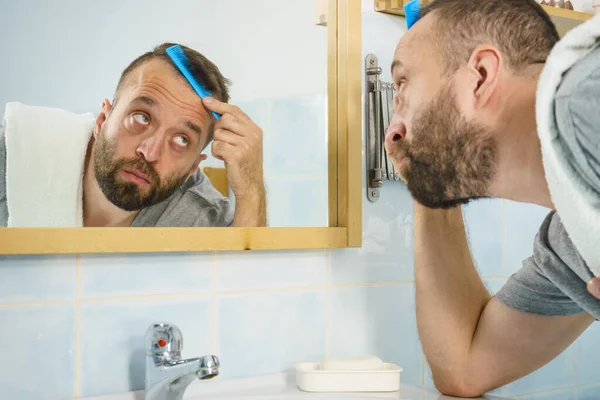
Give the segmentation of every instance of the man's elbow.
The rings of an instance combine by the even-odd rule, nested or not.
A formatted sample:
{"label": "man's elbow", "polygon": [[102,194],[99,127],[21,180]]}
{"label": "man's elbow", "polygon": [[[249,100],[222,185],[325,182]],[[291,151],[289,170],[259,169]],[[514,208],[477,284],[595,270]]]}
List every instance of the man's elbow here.
{"label": "man's elbow", "polygon": [[489,390],[476,383],[472,382],[467,378],[449,374],[433,374],[433,379],[436,389],[441,393],[448,396],[467,398],[479,397],[485,394]]}

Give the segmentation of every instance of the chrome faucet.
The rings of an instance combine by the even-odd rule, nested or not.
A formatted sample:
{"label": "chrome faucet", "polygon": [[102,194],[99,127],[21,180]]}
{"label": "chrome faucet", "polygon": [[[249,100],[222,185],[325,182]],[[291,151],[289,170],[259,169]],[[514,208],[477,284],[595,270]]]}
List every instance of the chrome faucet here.
{"label": "chrome faucet", "polygon": [[145,338],[146,360],[145,387],[145,400],[181,400],[186,389],[191,382],[197,378],[202,380],[212,378],[218,375],[220,363],[216,356],[207,356],[182,360],[181,355],[183,344],[182,334],[179,328],[174,325],[165,323],[155,323],[148,328]]}

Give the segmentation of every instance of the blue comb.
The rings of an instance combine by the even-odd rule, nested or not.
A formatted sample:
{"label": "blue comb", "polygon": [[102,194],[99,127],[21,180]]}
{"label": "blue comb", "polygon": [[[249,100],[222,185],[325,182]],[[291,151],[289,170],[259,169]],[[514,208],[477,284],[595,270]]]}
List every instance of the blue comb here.
{"label": "blue comb", "polygon": [[409,29],[419,20],[420,12],[420,0],[412,0],[404,5],[406,21],[407,23],[407,29]]}
{"label": "blue comb", "polygon": [[[167,54],[198,95],[202,99],[206,97],[212,97],[211,93],[193,77],[188,66],[188,60],[182,48],[178,45],[174,45],[166,49]],[[220,114],[210,111],[217,120],[222,116]]]}

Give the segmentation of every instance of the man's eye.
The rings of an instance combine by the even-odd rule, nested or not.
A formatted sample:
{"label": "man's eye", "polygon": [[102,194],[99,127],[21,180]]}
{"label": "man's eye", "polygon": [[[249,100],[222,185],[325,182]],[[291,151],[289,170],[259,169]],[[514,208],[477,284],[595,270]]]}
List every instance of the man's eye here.
{"label": "man's eye", "polygon": [[397,91],[401,90],[404,85],[407,82],[403,79],[401,79],[394,83],[395,90]]}
{"label": "man's eye", "polygon": [[136,122],[142,125],[148,125],[150,122],[150,118],[145,114],[141,113],[137,113],[132,116]]}
{"label": "man's eye", "polygon": [[179,135],[175,137],[174,140],[176,144],[183,147],[187,147],[189,145],[189,141],[187,137]]}

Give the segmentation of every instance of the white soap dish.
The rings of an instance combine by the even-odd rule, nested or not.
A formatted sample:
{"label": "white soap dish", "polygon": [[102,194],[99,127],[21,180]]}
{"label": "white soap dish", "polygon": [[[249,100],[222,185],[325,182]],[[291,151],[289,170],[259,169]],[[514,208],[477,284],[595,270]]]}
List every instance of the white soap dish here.
{"label": "white soap dish", "polygon": [[[377,363],[372,362],[374,357],[358,359],[337,359],[333,362],[327,360],[322,363],[300,363],[296,365],[296,384],[302,391],[311,392],[394,392],[400,390],[400,374],[403,370],[394,364],[381,362]],[[335,369],[325,369],[326,365],[335,366]],[[360,370],[361,364],[367,367]]]}

